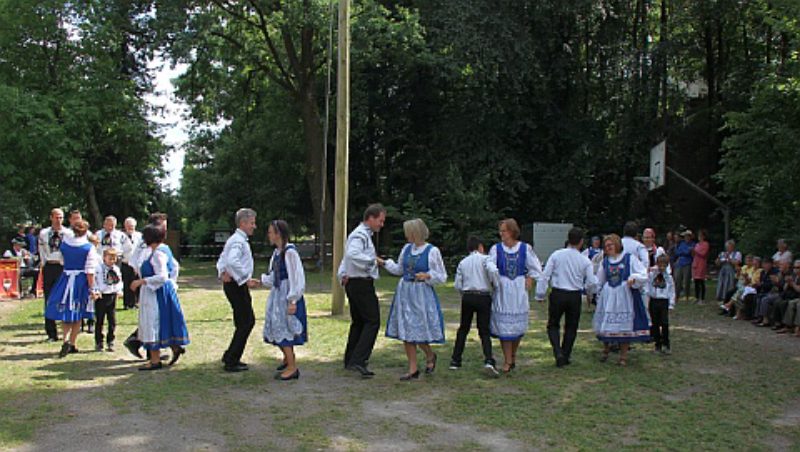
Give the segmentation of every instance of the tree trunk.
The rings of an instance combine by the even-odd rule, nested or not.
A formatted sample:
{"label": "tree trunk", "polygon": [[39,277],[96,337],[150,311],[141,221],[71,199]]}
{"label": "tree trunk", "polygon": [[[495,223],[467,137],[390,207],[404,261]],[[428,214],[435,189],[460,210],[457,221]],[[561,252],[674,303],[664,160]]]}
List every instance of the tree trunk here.
{"label": "tree trunk", "polygon": [[324,214],[324,237],[331,237],[332,230],[333,208],[332,198],[328,188],[322,186],[322,175],[324,154],[323,149],[323,129],[320,119],[320,115],[312,81],[296,98],[301,115],[303,126],[304,140],[306,148],[305,156],[306,168],[306,180],[309,188],[314,216],[313,224],[318,224],[323,206],[323,190],[325,191]]}
{"label": "tree trunk", "polygon": [[84,189],[88,210],[88,216],[90,223],[90,228],[96,230],[102,227],[102,217],[96,197],[95,189],[93,183],[90,178],[85,175],[83,176],[84,184]]}

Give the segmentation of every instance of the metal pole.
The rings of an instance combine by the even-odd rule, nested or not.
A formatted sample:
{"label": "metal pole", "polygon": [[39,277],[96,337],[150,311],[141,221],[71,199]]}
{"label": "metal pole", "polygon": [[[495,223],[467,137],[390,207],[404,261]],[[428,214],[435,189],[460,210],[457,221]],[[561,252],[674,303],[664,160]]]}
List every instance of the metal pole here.
{"label": "metal pole", "polygon": [[332,303],[331,312],[335,315],[342,314],[344,309],[344,293],[337,276],[338,267],[343,258],[346,235],[347,206],[348,196],[349,123],[350,97],[349,87],[350,71],[349,65],[350,59],[350,0],[339,0],[338,30],[338,41],[339,45],[337,83],[337,138],[335,180],[335,204],[333,246],[332,287]]}

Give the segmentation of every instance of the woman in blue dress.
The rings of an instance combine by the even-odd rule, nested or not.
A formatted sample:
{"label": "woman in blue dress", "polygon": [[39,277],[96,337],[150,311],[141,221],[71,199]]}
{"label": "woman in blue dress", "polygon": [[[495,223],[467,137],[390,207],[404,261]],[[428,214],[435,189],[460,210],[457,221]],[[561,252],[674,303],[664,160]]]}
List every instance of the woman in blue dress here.
{"label": "woman in blue dress", "polygon": [[648,281],[647,269],[638,259],[623,251],[621,240],[617,234],[610,234],[604,238],[604,258],[597,274],[599,292],[597,306],[593,319],[593,325],[597,338],[605,344],[601,359],[604,363],[608,358],[611,344],[620,344],[619,365],[626,366],[629,347],[631,342],[650,342],[650,321],[640,290]]}
{"label": "woman in blue dress", "polygon": [[278,366],[275,379],[286,381],[299,379],[300,374],[293,347],[305,344],[307,340],[307,317],[304,297],[305,279],[301,258],[294,245],[289,242],[289,226],[284,220],[273,220],[268,227],[268,239],[275,248],[270,262],[269,273],[261,275],[261,284],[271,290],[267,303],[263,333],[264,341],[280,348],[283,355],[282,363]]}
{"label": "woman in blue dress", "polygon": [[395,275],[402,275],[396,290],[387,320],[386,336],[403,341],[408,361],[408,372],[400,378],[404,381],[417,379],[419,375],[416,350],[418,346],[422,349],[426,356],[425,374],[431,374],[435,371],[437,357],[429,344],[434,343],[440,344],[445,342],[443,318],[439,300],[433,286],[444,283],[448,277],[439,249],[427,242],[429,231],[422,219],[411,219],[402,224],[408,242],[401,251],[398,261],[378,259],[378,263]]}
{"label": "woman in blue dress", "polygon": [[177,294],[176,286],[171,278],[168,266],[171,256],[162,246],[166,233],[166,229],[159,224],[149,224],[143,229],[142,238],[147,247],[143,252],[139,269],[140,278],[130,283],[133,291],[141,286],[140,295],[139,323],[138,338],[143,344],[149,355],[149,363],[139,369],[145,371],[161,369],[160,350],[169,347],[172,351],[171,365],[185,352],[183,346],[189,344],[188,332]]}
{"label": "woman in blue dress", "polygon": [[98,255],[93,244],[89,242],[87,235],[89,224],[81,219],[73,225],[72,234],[65,234],[59,247],[64,259],[64,270],[51,291],[47,303],[45,317],[49,320],[62,321],[64,343],[58,357],[63,357],[70,353],[78,353],[75,344],[79,332],[82,319],[93,319],[93,307],[89,300],[95,296],[89,291],[94,285],[94,275],[98,262]]}
{"label": "woman in blue dress", "polygon": [[507,374],[516,367],[516,354],[522,338],[526,333],[529,325],[529,294],[534,280],[538,280],[542,273],[541,263],[531,245],[519,240],[520,229],[516,220],[508,218],[501,221],[498,226],[501,241],[490,249],[487,268],[495,279],[495,285],[490,322],[490,334],[500,340],[504,356],[503,372]]}

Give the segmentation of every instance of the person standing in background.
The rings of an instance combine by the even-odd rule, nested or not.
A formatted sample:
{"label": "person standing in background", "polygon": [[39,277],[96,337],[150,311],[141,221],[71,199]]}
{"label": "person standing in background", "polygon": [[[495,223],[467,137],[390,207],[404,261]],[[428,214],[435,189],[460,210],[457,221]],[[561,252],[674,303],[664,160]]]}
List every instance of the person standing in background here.
{"label": "person standing in background", "polygon": [[142,239],[142,234],[136,230],[137,222],[134,218],[129,217],[125,219],[123,232],[127,237],[127,246],[123,249],[123,253],[120,265],[120,269],[122,274],[123,288],[123,305],[125,309],[133,309],[138,303],[138,291],[134,291],[130,287],[131,282],[136,278],[136,271],[133,266],[132,258],[137,247],[144,246]]}
{"label": "person standing in background", "polygon": [[692,249],[692,278],[694,283],[695,295],[698,304],[704,304],[706,296],[706,289],[705,285],[707,277],[707,263],[710,246],[707,240],[707,231],[704,229],[699,229],[698,241]]}
{"label": "person standing in background", "polygon": [[681,234],[683,240],[676,245],[675,255],[678,257],[675,263],[675,285],[676,299],[679,299],[683,293],[688,301],[689,299],[691,281],[692,251],[694,247],[693,235],[692,231],[688,229]]}

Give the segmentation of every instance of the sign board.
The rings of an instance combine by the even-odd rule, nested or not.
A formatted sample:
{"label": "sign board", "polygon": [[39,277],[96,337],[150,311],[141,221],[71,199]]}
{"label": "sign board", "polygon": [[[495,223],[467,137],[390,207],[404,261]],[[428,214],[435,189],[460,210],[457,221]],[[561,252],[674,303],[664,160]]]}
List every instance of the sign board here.
{"label": "sign board", "polygon": [[555,250],[563,248],[567,239],[568,232],[574,225],[570,223],[533,223],[533,231],[532,244],[537,255],[543,264]]}
{"label": "sign board", "polygon": [[666,181],[666,141],[662,141],[662,142],[650,149],[649,189],[649,190],[653,190],[663,186]]}
{"label": "sign board", "polygon": [[20,289],[19,285],[20,279],[20,267],[18,259],[0,259],[0,282],[2,282],[2,287],[0,287],[0,300],[20,299]]}
{"label": "sign board", "polygon": [[230,236],[232,234],[228,231],[216,231],[214,235],[214,239],[215,243],[225,243]]}

